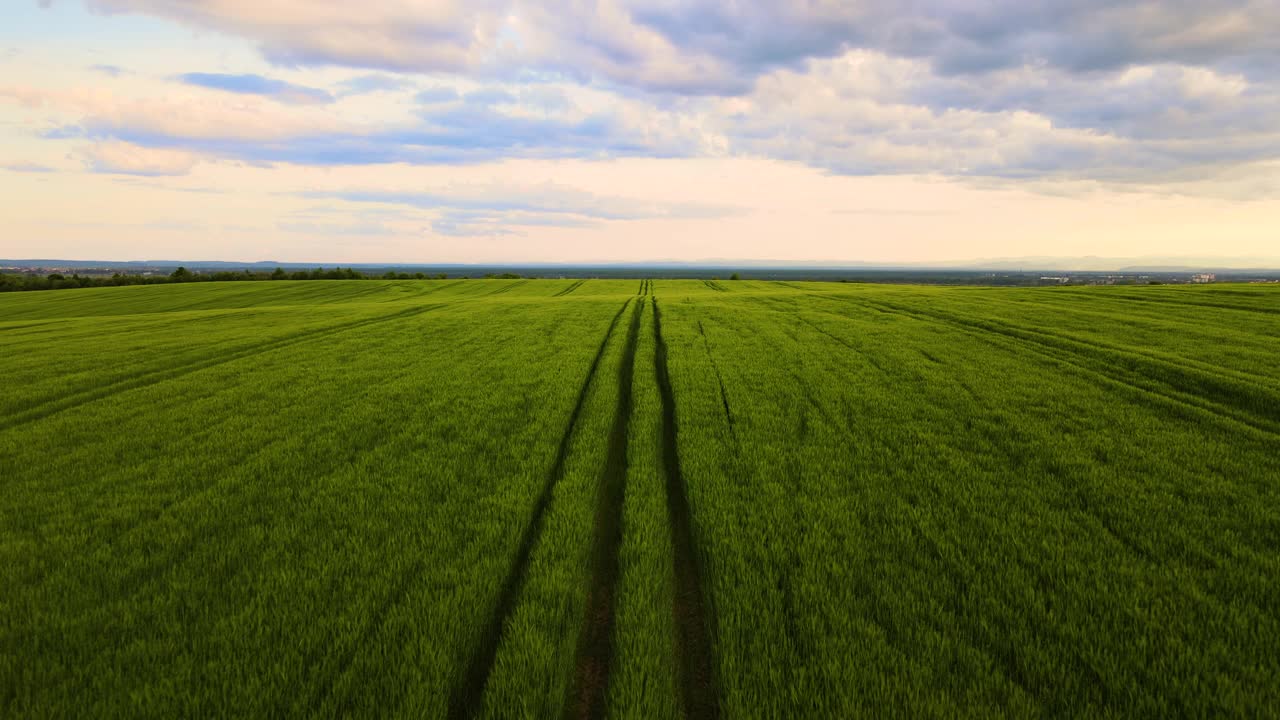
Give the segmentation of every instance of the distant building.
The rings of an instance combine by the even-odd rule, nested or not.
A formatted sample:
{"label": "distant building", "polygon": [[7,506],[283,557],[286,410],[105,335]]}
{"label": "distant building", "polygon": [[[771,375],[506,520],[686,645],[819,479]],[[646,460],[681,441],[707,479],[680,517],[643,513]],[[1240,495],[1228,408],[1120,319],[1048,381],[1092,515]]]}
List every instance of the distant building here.
{"label": "distant building", "polygon": [[1217,276],[1213,273],[1200,273],[1192,275],[1191,282],[1194,283],[1210,283],[1215,282]]}

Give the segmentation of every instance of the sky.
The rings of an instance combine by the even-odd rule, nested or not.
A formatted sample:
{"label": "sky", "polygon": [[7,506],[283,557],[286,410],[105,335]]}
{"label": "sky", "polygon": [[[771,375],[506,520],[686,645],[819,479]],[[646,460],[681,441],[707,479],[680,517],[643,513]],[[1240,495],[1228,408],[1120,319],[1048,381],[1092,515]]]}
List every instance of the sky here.
{"label": "sky", "polygon": [[6,0],[0,10],[0,257],[127,260],[174,259],[348,263],[478,263],[742,260],[901,263],[1020,257],[1280,257],[1280,3],[1273,0],[1061,0],[799,0],[789,3],[728,0],[470,0]]}

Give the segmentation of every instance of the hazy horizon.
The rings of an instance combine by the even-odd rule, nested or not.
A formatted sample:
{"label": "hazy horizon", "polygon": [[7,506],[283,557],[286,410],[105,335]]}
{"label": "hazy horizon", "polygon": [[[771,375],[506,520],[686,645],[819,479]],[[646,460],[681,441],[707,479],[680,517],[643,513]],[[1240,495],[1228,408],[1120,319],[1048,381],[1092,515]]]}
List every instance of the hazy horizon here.
{"label": "hazy horizon", "polygon": [[0,13],[0,191],[7,199],[0,255],[16,258],[226,258],[233,262],[443,264],[708,262],[959,264],[1026,258],[1275,258],[1280,211],[1280,11],[1266,4],[1221,0],[1194,5],[927,1],[907,12],[888,2],[728,5],[698,0],[550,5],[517,1],[474,3],[392,0],[262,3],[239,0],[21,0]]}
{"label": "hazy horizon", "polygon": [[550,268],[664,268],[766,270],[829,270],[980,271],[1069,271],[1090,273],[1152,270],[1197,271],[1226,270],[1280,272],[1280,257],[1147,256],[1126,258],[1090,256],[1074,257],[977,258],[964,261],[910,262],[865,262],[846,260],[805,259],[788,261],[767,259],[717,258],[678,259],[664,258],[611,261],[584,260],[569,262],[510,261],[490,262],[408,262],[404,261],[339,263],[322,259],[296,260],[241,260],[233,258],[147,258],[125,259],[97,258],[0,258],[0,264],[65,264],[90,266],[139,265],[172,266],[185,263],[194,267],[238,266],[334,267],[338,266],[367,267]]}

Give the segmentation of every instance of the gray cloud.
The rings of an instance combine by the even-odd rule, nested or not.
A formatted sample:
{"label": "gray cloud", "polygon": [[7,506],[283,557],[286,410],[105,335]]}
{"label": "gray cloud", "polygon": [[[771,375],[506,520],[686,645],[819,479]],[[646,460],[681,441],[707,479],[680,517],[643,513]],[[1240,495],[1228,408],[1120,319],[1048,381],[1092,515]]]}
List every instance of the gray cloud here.
{"label": "gray cloud", "polygon": [[1120,4],[1107,0],[1001,0],[977,3],[931,0],[906,4],[894,1],[730,4],[706,0],[693,1],[640,3],[632,16],[683,50],[704,52],[732,63],[738,74],[757,74],[777,67],[796,67],[803,60],[835,56],[849,49],[873,49],[892,56],[925,59],[942,75],[978,73],[1014,67],[1046,65],[1074,72],[1122,69],[1136,64],[1173,63],[1212,66],[1244,58],[1276,58],[1280,53],[1280,6],[1269,0],[1146,0]]}
{"label": "gray cloud", "polygon": [[1094,179],[1115,182],[1168,182],[1192,172],[1211,173],[1225,166],[1280,159],[1280,94],[1275,86],[1252,84],[1247,78],[1202,67],[1168,64],[1079,73],[1048,66],[1020,67],[974,75],[941,75],[924,60],[892,58],[876,52],[855,51],[834,59],[810,62],[802,71],[778,71],[762,78],[751,95],[728,105],[720,126],[734,152],[793,160],[847,174],[926,173],[971,177]]}
{"label": "gray cloud", "polygon": [[[1280,4],[1272,0],[1075,0],[912,0],[886,0],[726,3],[719,0],[597,0],[442,2],[425,7],[397,0],[375,0],[306,13],[307,2],[231,3],[212,0],[87,0],[97,11],[151,14],[248,38],[270,60],[287,65],[336,65],[378,71],[350,81],[340,93],[409,90],[400,73],[455,74],[481,86],[462,94],[442,84],[418,93],[418,126],[305,135],[268,142],[184,137],[91,120],[61,134],[121,139],[145,147],[182,149],[258,163],[467,163],[514,157],[556,158],[685,157],[728,152],[796,161],[845,174],[926,173],[971,177],[1085,179],[1152,182],[1280,157]],[[198,76],[198,84],[322,103],[332,98],[325,91],[287,86],[256,76]],[[580,112],[563,88],[582,85],[643,110]]]}
{"label": "gray cloud", "polygon": [[212,0],[87,0],[98,11],[147,13],[243,36],[258,43],[266,57],[285,65],[335,65],[402,71],[444,71],[512,74],[527,69],[550,71],[572,78],[682,94],[740,94],[748,91],[755,77],[780,68],[797,68],[810,59],[830,58],[852,49],[871,49],[896,57],[925,59],[941,75],[978,73],[1023,66],[1046,65],[1073,72],[1122,69],[1137,64],[1167,63],[1262,68],[1280,64],[1280,5],[1271,0],[1144,0],[1121,4],[1106,0],[993,0],[982,2],[919,0],[905,5],[897,0],[730,3],[713,0],[562,0],[554,3],[502,0],[410,6],[396,0],[369,0],[344,10],[310,12],[300,3],[229,3]]}

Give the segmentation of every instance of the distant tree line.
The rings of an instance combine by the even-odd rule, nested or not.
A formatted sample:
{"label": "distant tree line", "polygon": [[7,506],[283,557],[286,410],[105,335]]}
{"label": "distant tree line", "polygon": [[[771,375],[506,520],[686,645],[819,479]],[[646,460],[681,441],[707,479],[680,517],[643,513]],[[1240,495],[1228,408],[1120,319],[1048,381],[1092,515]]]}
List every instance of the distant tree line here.
{"label": "distant tree line", "polygon": [[[363,280],[371,277],[350,268],[342,268],[287,271],[278,267],[273,272],[229,271],[220,271],[209,273],[194,272],[184,267],[180,267],[168,275],[134,275],[115,273],[111,277],[73,274],[69,276],[57,273],[47,275],[25,274],[0,274],[0,292],[70,289],[75,288],[162,284],[198,282],[305,280]],[[448,274],[442,273],[430,276],[420,272],[411,274],[389,271],[380,277],[384,279],[446,279]]]}

